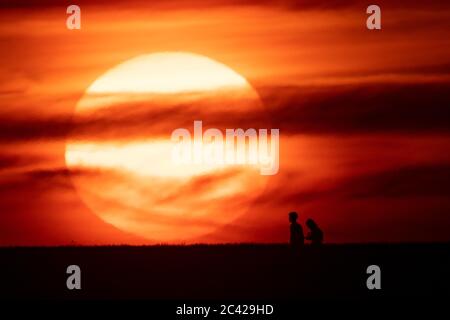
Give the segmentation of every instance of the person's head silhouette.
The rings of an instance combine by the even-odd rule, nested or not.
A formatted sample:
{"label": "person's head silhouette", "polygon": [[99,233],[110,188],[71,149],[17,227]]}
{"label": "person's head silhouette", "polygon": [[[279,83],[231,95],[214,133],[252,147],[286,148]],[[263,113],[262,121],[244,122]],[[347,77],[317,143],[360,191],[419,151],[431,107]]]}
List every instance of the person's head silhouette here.
{"label": "person's head silhouette", "polygon": [[318,229],[318,227],[315,221],[311,219],[307,219],[305,223],[308,227],[310,230],[314,230]]}
{"label": "person's head silhouette", "polygon": [[311,244],[314,245],[319,245],[323,243],[323,233],[315,221],[311,219],[307,219],[305,223],[308,228],[310,231],[308,234],[306,238],[307,240],[311,240]]}
{"label": "person's head silhouette", "polygon": [[295,211],[289,213],[289,220],[291,223],[295,223],[298,217],[298,216],[297,212],[293,212]]}

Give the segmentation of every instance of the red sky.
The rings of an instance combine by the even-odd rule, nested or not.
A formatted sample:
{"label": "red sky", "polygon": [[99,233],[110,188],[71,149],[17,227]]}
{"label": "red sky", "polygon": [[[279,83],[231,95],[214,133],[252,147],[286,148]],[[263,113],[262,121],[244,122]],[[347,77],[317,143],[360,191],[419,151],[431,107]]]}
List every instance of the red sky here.
{"label": "red sky", "polygon": [[[147,240],[119,229],[103,221],[82,200],[66,166],[64,156],[67,137],[73,126],[72,118],[76,103],[96,78],[118,64],[139,55],[164,51],[185,51],[200,54],[223,63],[245,77],[259,94],[272,127],[281,129],[280,172],[269,179],[265,191],[258,195],[247,211],[229,223],[196,240],[208,242],[283,242],[288,240],[287,212],[294,210],[299,211],[301,224],[309,217],[315,219],[324,231],[327,242],[450,241],[450,134],[449,130],[450,82],[450,5],[435,1],[415,1],[377,2],[382,10],[382,31],[370,31],[365,28],[366,3],[359,1],[218,1],[176,1],[125,1],[112,4],[106,1],[79,2],[82,14],[82,30],[66,30],[66,2],[55,1],[0,2],[0,36],[2,67],[0,78],[0,245],[31,245],[151,243]],[[172,115],[142,110],[138,123],[116,114],[123,123],[123,139],[155,133],[141,125],[143,120],[164,119]],[[117,134],[117,128],[89,118],[84,128],[89,135]],[[223,183],[220,176],[209,176],[208,188]],[[259,114],[244,112],[243,118],[250,122],[258,118]],[[176,117],[187,120],[188,113],[179,109]],[[195,193],[199,181],[192,181],[189,191]],[[192,222],[184,221],[176,228],[181,231]]]}

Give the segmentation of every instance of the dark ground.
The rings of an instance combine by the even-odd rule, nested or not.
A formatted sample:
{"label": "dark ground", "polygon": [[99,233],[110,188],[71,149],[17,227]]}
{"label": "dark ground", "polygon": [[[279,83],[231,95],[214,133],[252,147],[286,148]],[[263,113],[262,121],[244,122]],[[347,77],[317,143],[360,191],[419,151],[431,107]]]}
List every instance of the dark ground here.
{"label": "dark ground", "polygon": [[[0,249],[0,299],[28,298],[51,299],[191,299],[266,299],[347,298],[396,297],[431,298],[448,296],[450,292],[450,244],[397,244],[393,245],[327,245],[320,248],[306,247],[301,255],[294,256],[286,245],[219,245],[134,247],[130,246],[92,247],[4,248]],[[66,267],[72,264],[79,265],[82,271],[82,290],[69,291],[66,287]],[[366,267],[372,264],[380,265],[381,271],[381,290],[368,290],[366,286]]]}

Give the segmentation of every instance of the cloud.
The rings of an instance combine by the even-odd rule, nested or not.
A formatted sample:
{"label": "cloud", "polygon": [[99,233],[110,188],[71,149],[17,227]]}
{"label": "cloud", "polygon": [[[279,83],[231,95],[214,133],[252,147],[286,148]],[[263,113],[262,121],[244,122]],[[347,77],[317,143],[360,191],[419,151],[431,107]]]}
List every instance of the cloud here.
{"label": "cloud", "polygon": [[397,133],[448,132],[450,128],[450,111],[447,107],[450,103],[450,88],[449,83],[443,84],[377,84],[315,87],[307,88],[282,88],[261,91],[265,105],[269,108],[273,126],[278,127],[285,133],[341,133],[345,134],[354,133]]}
{"label": "cloud", "polygon": [[[342,178],[329,180],[305,187],[303,189],[294,191],[284,188],[271,190],[270,194],[266,194],[257,201],[261,204],[275,203],[295,206],[299,206],[316,202],[326,202],[332,199],[343,199],[348,201],[370,199],[377,201],[382,205],[384,200],[393,199],[410,199],[413,201],[425,197],[437,197],[445,198],[450,192],[450,164],[446,163],[437,163],[433,164],[425,164],[404,166],[400,166],[378,172],[371,172],[356,175],[350,174]],[[292,173],[289,178],[284,178],[292,183],[296,179],[292,179]],[[271,194],[279,194],[280,196],[275,199]],[[280,185],[285,185],[287,181],[285,183],[281,182]]]}
{"label": "cloud", "polygon": [[[364,8],[368,6],[367,1],[359,0],[263,0],[175,0],[162,0],[149,2],[144,0],[139,0],[129,1],[121,0],[114,3],[115,7],[120,7],[125,6],[129,7],[133,5],[138,6],[144,6],[150,8],[167,9],[165,10],[176,9],[195,9],[221,7],[250,6],[269,7],[276,7],[291,10],[331,9],[337,9],[351,7],[357,7]],[[67,1],[58,0],[29,0],[25,1],[4,1],[0,2],[0,7],[5,8],[19,8],[52,7],[67,6]],[[400,1],[390,2],[386,1],[378,1],[377,4],[381,6],[385,4],[397,8],[405,8],[422,4],[422,1]],[[92,5],[110,7],[111,3],[107,0],[100,0],[90,1],[82,0],[77,2],[77,5],[82,6]],[[447,3],[437,2],[427,2],[427,6],[449,7]]]}
{"label": "cloud", "polygon": [[[375,84],[305,87],[265,87],[258,90],[262,98],[265,110],[248,112],[236,109],[213,111],[204,100],[192,104],[176,104],[170,107],[159,108],[148,103],[127,103],[75,120],[68,116],[44,117],[26,115],[10,117],[4,114],[0,119],[0,141],[4,143],[39,140],[65,140],[69,134],[76,138],[86,138],[94,140],[123,140],[161,136],[168,139],[174,129],[182,127],[192,129],[193,120],[203,119],[205,126],[224,128],[279,128],[283,134],[303,134],[307,133],[322,134],[409,133],[413,134],[428,133],[449,133],[450,125],[450,83],[432,83],[428,84]],[[203,102],[205,107],[199,107]]]}
{"label": "cloud", "polygon": [[447,197],[450,192],[450,164],[438,164],[432,165],[422,165],[402,167],[379,173],[359,177],[355,177],[342,185],[342,189],[350,196],[357,199],[366,198],[411,198],[411,199],[423,197]]}
{"label": "cloud", "polygon": [[98,174],[99,171],[92,169],[79,168],[73,169],[69,169],[65,167],[43,168],[35,167],[37,168],[31,169],[20,170],[13,172],[5,171],[1,177],[0,175],[0,191],[9,191],[13,192],[14,189],[34,189],[39,190],[42,194],[46,192],[58,192],[62,189],[74,189],[71,179],[71,177],[82,176],[88,176],[93,177]]}
{"label": "cloud", "polygon": [[22,157],[18,155],[0,154],[0,171],[3,170],[12,168],[19,167],[25,164],[30,163],[25,157]]}
{"label": "cloud", "polygon": [[5,116],[0,116],[0,141],[3,143],[11,143],[23,141],[50,140],[57,140],[64,139],[69,131],[71,126],[71,121],[70,117],[64,117],[60,116],[56,117],[45,117],[34,116],[34,118],[31,116],[25,117],[24,115],[18,116],[13,117]]}
{"label": "cloud", "polygon": [[[184,197],[191,198],[193,194],[199,195],[199,194],[208,192],[220,187],[228,181],[232,181],[234,179],[239,179],[240,170],[236,169],[223,170],[223,171],[205,174],[197,176],[193,176],[190,180],[183,184],[178,188],[163,196],[156,201],[156,204],[160,205],[167,204],[173,201],[182,201]],[[229,200],[221,198],[225,201]]]}

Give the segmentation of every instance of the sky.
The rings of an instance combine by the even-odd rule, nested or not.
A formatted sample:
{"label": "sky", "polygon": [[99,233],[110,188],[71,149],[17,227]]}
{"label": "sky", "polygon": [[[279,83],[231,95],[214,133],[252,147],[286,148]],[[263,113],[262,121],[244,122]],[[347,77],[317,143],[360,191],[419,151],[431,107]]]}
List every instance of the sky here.
{"label": "sky", "polygon": [[[450,5],[437,1],[378,1],[382,11],[382,30],[371,31],[366,28],[366,2],[362,1],[173,1],[88,1],[81,1],[81,30],[67,30],[66,1],[0,1],[0,39],[2,65],[0,79],[0,245],[133,244],[203,242],[285,242],[289,239],[288,211],[298,211],[300,224],[312,217],[324,231],[326,243],[450,241],[450,116]],[[276,175],[268,177],[240,175],[235,172],[210,172],[180,185],[151,176],[95,173],[66,165],[65,153],[74,132],[91,141],[122,143],[170,135],[170,130],[178,125],[192,124],[193,114],[204,118],[217,127],[265,123],[280,130],[280,168]],[[122,102],[113,115],[78,118],[77,107],[94,81],[119,64],[138,56],[167,51],[190,52],[218,61],[246,79],[252,92],[259,96],[260,109],[248,107],[225,117],[219,106],[233,102],[230,97],[176,109],[131,101]],[[201,202],[201,196],[224,187],[228,183],[233,184],[234,197],[218,197]],[[113,212],[127,217],[137,227],[125,227],[110,217]],[[139,225],[162,224],[161,229],[141,229]],[[181,215],[170,215],[177,210],[183,211]]]}

